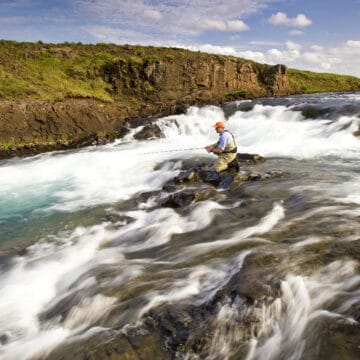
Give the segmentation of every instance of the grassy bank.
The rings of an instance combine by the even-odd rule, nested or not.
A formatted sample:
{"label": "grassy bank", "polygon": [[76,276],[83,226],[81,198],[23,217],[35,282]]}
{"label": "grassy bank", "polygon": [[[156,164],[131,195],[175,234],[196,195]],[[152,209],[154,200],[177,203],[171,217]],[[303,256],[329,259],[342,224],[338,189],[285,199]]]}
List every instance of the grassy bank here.
{"label": "grassy bank", "polygon": [[352,76],[341,75],[326,73],[318,73],[307,71],[293,69],[289,68],[288,70],[288,74],[290,86],[290,92],[293,94],[305,93],[328,92],[333,92],[360,91],[360,79]]}
{"label": "grassy bank", "polygon": [[[171,63],[186,59],[190,61],[204,60],[212,58],[221,63],[226,57],[220,55],[203,53],[174,48],[164,48],[148,46],[119,45],[102,43],[94,45],[77,43],[47,44],[41,42],[30,43],[0,40],[0,99],[22,99],[63,100],[67,98],[92,98],[112,103],[116,98],[116,92],[106,79],[105,73],[112,67],[120,65],[129,69],[128,76],[132,76],[132,70],[141,65],[146,65],[158,62]],[[149,85],[145,90],[150,93],[155,90]],[[232,58],[238,61],[245,61],[241,59]]]}
{"label": "grassy bank", "polygon": [[[226,58],[238,63],[243,63],[244,59],[212,54],[203,53],[174,48],[167,48],[106,44],[87,45],[79,43],[45,44],[41,42],[29,43],[0,40],[0,99],[23,99],[62,100],[70,98],[88,98],[108,102],[121,101],[121,97],[106,76],[113,66],[121,66],[128,79],[124,78],[123,81],[130,83],[135,70],[143,65],[160,62],[165,63],[174,63],[186,60],[190,62],[197,62],[212,59],[221,65]],[[290,86],[289,90],[291,94],[321,92],[352,91],[360,91],[360,79],[354,77],[331,74],[323,74],[293,69],[289,69],[288,74]],[[142,91],[147,96],[156,91],[152,84],[144,83]],[[266,66],[252,62],[253,66],[258,68]],[[177,79],[174,83],[174,87],[181,83],[181,79]],[[136,94],[132,94],[132,101],[136,101]],[[238,91],[245,92],[246,88]]]}

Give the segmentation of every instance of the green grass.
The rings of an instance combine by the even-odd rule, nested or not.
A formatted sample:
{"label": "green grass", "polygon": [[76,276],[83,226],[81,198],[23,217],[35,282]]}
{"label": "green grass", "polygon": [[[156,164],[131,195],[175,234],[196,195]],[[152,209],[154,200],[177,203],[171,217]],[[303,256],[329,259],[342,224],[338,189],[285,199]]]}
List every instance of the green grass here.
{"label": "green grass", "polygon": [[0,143],[0,149],[2,148],[3,150],[7,150],[11,148],[13,145],[12,143],[8,142],[2,142],[4,143]]}
{"label": "green grass", "polygon": [[[209,62],[222,64],[226,61],[231,61],[239,64],[244,63],[244,59],[234,57],[190,51],[185,49],[156,47],[150,46],[118,45],[101,43],[94,45],[76,43],[46,44],[41,42],[33,43],[0,40],[0,99],[26,99],[63,100],[67,98],[91,98],[106,102],[131,102],[134,96],[139,97],[139,92],[143,91],[145,98],[150,100],[151,94],[156,95],[158,89],[145,78],[139,78],[133,83],[135,73],[139,76],[147,71],[148,67],[163,63],[173,63],[173,67],[182,67],[184,63]],[[289,78],[292,94],[330,91],[349,91],[360,90],[360,80],[354,77],[331,74],[320,74],[304,71],[289,69]],[[250,61],[256,71],[261,72],[268,66]],[[121,93],[121,84],[131,84],[126,87],[128,93]],[[251,96],[245,89],[240,89],[238,95]],[[114,84],[111,77],[118,72],[118,83]],[[174,80],[174,88],[178,88],[178,80]],[[137,86],[136,92],[132,86]]]}
{"label": "green grass", "polygon": [[318,73],[307,71],[292,69],[288,69],[288,73],[290,88],[292,94],[305,93],[328,92],[356,91],[360,91],[360,79],[352,76],[341,75],[326,73]]}

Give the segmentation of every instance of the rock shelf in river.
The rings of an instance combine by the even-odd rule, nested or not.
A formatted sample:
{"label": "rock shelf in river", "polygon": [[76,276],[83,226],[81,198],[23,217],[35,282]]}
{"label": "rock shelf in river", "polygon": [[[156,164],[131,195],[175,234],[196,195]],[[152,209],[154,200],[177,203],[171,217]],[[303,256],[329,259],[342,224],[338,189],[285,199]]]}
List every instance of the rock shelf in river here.
{"label": "rock shelf in river", "polygon": [[185,169],[173,179],[167,182],[163,187],[164,192],[170,193],[161,204],[163,206],[177,208],[181,208],[189,205],[194,202],[205,200],[215,196],[218,190],[236,190],[243,182],[260,181],[276,177],[281,176],[282,172],[274,170],[275,171],[260,172],[254,171],[250,166],[266,160],[259,155],[255,154],[238,153],[236,158],[233,162],[229,164],[229,169],[220,173],[212,170],[205,164]]}

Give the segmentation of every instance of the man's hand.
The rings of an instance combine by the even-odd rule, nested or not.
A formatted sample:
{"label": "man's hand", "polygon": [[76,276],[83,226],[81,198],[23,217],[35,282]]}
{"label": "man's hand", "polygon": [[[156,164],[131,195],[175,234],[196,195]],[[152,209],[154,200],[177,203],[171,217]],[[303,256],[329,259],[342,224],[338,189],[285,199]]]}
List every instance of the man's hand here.
{"label": "man's hand", "polygon": [[209,145],[205,147],[205,149],[208,153],[212,152],[213,146],[211,145]]}
{"label": "man's hand", "polygon": [[218,147],[214,147],[212,150],[213,153],[218,155],[222,153],[224,151],[222,149]]}

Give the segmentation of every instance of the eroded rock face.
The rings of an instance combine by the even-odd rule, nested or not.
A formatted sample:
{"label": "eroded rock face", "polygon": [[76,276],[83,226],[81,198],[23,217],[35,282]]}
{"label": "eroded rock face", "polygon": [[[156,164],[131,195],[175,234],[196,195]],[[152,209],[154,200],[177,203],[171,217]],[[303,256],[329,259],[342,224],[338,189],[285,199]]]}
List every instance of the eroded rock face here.
{"label": "eroded rock face", "polygon": [[27,155],[46,151],[80,147],[92,145],[102,145],[114,140],[123,126],[124,117],[129,112],[124,108],[117,108],[112,105],[101,107],[97,101],[91,100],[82,100],[78,99],[52,103],[45,101],[0,101],[0,159],[16,155]]}
{"label": "eroded rock face", "polygon": [[[180,58],[175,61],[158,60],[152,63],[148,61],[131,64],[120,61],[105,65],[98,75],[113,88],[114,103],[106,103],[90,99],[69,99],[62,101],[24,100],[0,100],[0,158],[66,148],[86,145],[97,144],[96,140],[88,142],[82,140],[95,133],[98,138],[113,138],[120,137],[126,133],[125,123],[138,123],[138,118],[147,119],[155,116],[159,117],[182,112],[189,106],[194,105],[217,104],[234,99],[254,98],[268,96],[280,96],[289,94],[289,85],[286,66],[282,65],[272,66],[259,64],[241,59],[221,57],[206,58]],[[145,123],[142,131],[137,135],[140,140],[162,136],[160,130],[153,126],[150,119],[150,123]]]}

